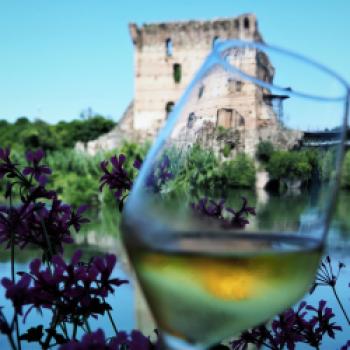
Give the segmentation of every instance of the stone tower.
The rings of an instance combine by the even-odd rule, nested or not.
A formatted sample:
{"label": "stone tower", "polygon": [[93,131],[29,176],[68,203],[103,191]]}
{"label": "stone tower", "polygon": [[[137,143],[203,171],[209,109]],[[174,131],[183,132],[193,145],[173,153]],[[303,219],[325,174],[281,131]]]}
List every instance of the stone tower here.
{"label": "stone tower", "polygon": [[[212,49],[216,40],[235,39],[263,41],[258,29],[256,17],[252,14],[245,14],[237,17],[207,21],[168,22],[144,25],[140,27],[133,23],[128,26],[134,47],[134,98],[119,122],[118,126],[109,133],[85,145],[79,145],[92,155],[100,150],[117,148],[124,140],[133,140],[137,142],[153,139],[166,120],[169,113]],[[197,96],[193,102],[193,108],[189,105],[184,113],[182,127],[178,132],[179,142],[193,142],[193,137],[209,141],[213,140],[213,128],[221,127],[231,130],[230,137],[223,142],[230,143],[237,152],[254,153],[257,142],[262,138],[270,138],[272,127],[278,127],[278,114],[273,108],[270,92],[238,79],[229,79],[217,71],[203,86],[198,86]],[[248,50],[244,52],[232,52],[230,59],[244,71],[263,80],[273,82],[274,69],[267,56],[254,50]],[[226,83],[220,85],[220,93],[215,92],[215,87],[220,79],[226,79]],[[223,145],[213,145],[217,148]]]}
{"label": "stone tower", "polygon": [[164,123],[169,112],[197,71],[211,50],[215,41],[219,39],[230,39],[234,38],[258,41],[262,40],[257,27],[256,17],[250,13],[234,18],[205,21],[172,22],[153,24],[147,24],[139,27],[135,24],[129,24],[130,32],[135,50],[134,63],[135,75],[135,88],[132,127],[136,131],[140,131],[146,137],[153,137]]}

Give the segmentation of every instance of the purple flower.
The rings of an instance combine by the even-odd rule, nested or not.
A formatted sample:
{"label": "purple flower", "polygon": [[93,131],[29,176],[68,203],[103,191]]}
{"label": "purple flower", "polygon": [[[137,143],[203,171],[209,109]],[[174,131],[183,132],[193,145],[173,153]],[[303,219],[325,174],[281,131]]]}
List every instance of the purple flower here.
{"label": "purple flower", "polygon": [[143,350],[147,350],[151,348],[151,343],[148,337],[145,337],[140,331],[134,330],[133,330],[130,336],[128,345],[130,350],[137,350],[141,349]]}
{"label": "purple flower", "polygon": [[31,300],[30,294],[30,290],[29,286],[32,279],[27,275],[23,275],[20,280],[16,283],[12,282],[9,278],[2,278],[1,282],[3,286],[6,290],[5,297],[11,300],[16,312],[22,316],[23,306],[29,304]]}
{"label": "purple flower", "polygon": [[226,220],[227,224],[230,227],[239,228],[243,228],[249,223],[248,218],[247,220],[248,215],[256,215],[255,208],[253,207],[248,206],[248,202],[246,198],[241,196],[242,200],[242,204],[241,208],[237,211],[231,208],[226,208],[226,210],[232,214],[232,217],[228,220]]}
{"label": "purple flower", "polygon": [[222,199],[217,203],[213,200],[209,200],[207,197],[203,197],[205,198],[200,199],[197,204],[195,203],[191,203],[191,205],[192,209],[201,214],[206,216],[218,218],[220,219],[223,218],[223,214],[225,201],[226,200]]}
{"label": "purple flower", "polygon": [[12,175],[15,170],[15,165],[10,159],[10,151],[7,147],[7,149],[0,148],[0,179],[1,179],[6,175]]}
{"label": "purple flower", "polygon": [[273,332],[274,337],[272,342],[276,345],[281,347],[286,346],[288,350],[292,350],[295,348],[295,344],[303,340],[303,337],[299,329],[300,322],[302,319],[299,314],[292,309],[285,310],[285,312],[278,316],[277,320],[274,320],[271,327]]}
{"label": "purple flower", "polygon": [[[29,298],[24,298],[25,304],[31,306],[28,312],[33,308],[40,310],[45,309],[56,310],[60,322],[72,322],[80,324],[87,318],[91,316],[95,318],[100,315],[111,309],[110,305],[105,302],[105,297],[114,292],[114,288],[129,282],[116,278],[111,278],[112,271],[116,263],[116,258],[112,255],[106,255],[105,257],[95,258],[88,264],[82,262],[81,257],[82,253],[79,250],[74,253],[70,263],[66,263],[60,255],[52,257],[51,268],[44,268],[40,260],[36,259],[31,262],[29,273],[20,273],[21,276],[26,278],[27,284],[26,294]],[[12,287],[7,280],[5,280],[5,284]],[[30,288],[29,285],[30,280],[32,282]]]}
{"label": "purple flower", "polygon": [[153,345],[150,341],[148,337],[144,336],[141,332],[137,330],[133,330],[129,336],[126,332],[119,332],[117,336],[113,338],[111,344],[116,347],[112,348],[115,349],[124,349],[125,347],[129,350],[151,350],[153,347]]}
{"label": "purple flower", "polygon": [[12,235],[15,235],[15,243],[19,245],[18,233],[22,233],[26,231],[27,227],[23,219],[25,215],[24,212],[28,213],[32,209],[28,207],[26,208],[21,207],[17,208],[10,208],[6,206],[0,206],[0,244],[6,242],[9,249]]}
{"label": "purple flower", "polygon": [[108,169],[109,162],[105,161],[101,162],[100,166],[104,174],[100,179],[100,189],[101,191],[106,184],[111,190],[115,190],[115,195],[118,200],[122,197],[123,193],[131,189],[132,184],[133,184],[132,180],[130,176],[124,168],[124,166],[126,159],[125,155],[121,154],[120,153],[119,157],[115,156],[111,157],[110,161],[112,165],[112,169],[111,173]]}
{"label": "purple flower", "polygon": [[310,293],[312,294],[317,287],[320,286],[329,286],[333,288],[335,287],[340,273],[341,271],[345,266],[342,262],[338,262],[338,270],[336,274],[334,272],[331,259],[328,255],[321,263],[318,272],[317,272],[315,281],[311,289]]}
{"label": "purple flower", "polygon": [[92,262],[92,264],[96,270],[100,273],[99,285],[101,289],[100,292],[102,296],[107,296],[108,292],[114,292],[114,286],[118,287],[123,284],[128,283],[126,280],[121,280],[117,278],[111,278],[112,272],[116,263],[116,256],[111,254],[107,254],[104,258],[99,257],[95,257]]}
{"label": "purple flower", "polygon": [[139,170],[141,168],[142,164],[142,160],[138,158],[136,159],[135,160],[133,164],[133,167]]}
{"label": "purple flower", "polygon": [[160,192],[163,185],[168,181],[174,177],[171,171],[169,170],[170,166],[170,160],[168,156],[167,155],[163,155],[162,159],[157,163],[154,165],[151,171],[146,180],[146,186],[151,189],[156,193]]}
{"label": "purple flower", "polygon": [[[121,154],[118,157],[114,156],[110,158],[110,162],[108,161],[103,161],[99,164],[104,174],[100,177],[100,191],[102,191],[103,187],[107,185],[110,190],[114,191],[114,195],[119,203],[119,210],[122,211],[124,203],[133,184],[133,177],[132,173],[128,173],[126,169],[124,168],[126,160],[125,155]],[[141,165],[141,160],[136,159],[133,164],[134,169],[139,169]],[[110,163],[112,166],[112,171],[108,170]]]}
{"label": "purple flower", "polygon": [[4,162],[10,162],[9,155],[10,157],[10,150],[11,149],[7,148],[6,149],[0,148],[0,160],[2,160]]}
{"label": "purple flower", "polygon": [[7,247],[10,246],[12,234],[15,234],[15,244],[22,249],[29,244],[42,248],[46,257],[50,259],[51,255],[62,252],[63,248],[63,243],[72,243],[73,241],[71,230],[73,226],[78,231],[83,223],[89,222],[82,215],[88,206],[80,206],[76,212],[72,210],[70,206],[61,202],[54,196],[49,207],[42,202],[33,203],[33,201],[27,202],[16,208],[0,207],[0,242],[7,242]]}
{"label": "purple flower", "polygon": [[237,211],[231,208],[225,206],[225,201],[226,200],[222,199],[218,202],[209,199],[205,197],[199,200],[198,203],[190,203],[193,210],[201,215],[219,220],[224,228],[244,228],[249,222],[247,218],[250,215],[256,215],[255,208],[249,206],[246,198],[242,196],[242,204],[241,208]]}
{"label": "purple flower", "polygon": [[44,165],[40,165],[40,163],[44,156],[44,151],[40,149],[34,152],[29,150],[26,154],[26,158],[28,162],[31,166],[28,166],[24,168],[23,173],[25,176],[31,175],[37,180],[39,184],[43,186],[46,184],[47,180],[47,175],[50,175],[52,172],[50,168],[48,166]]}
{"label": "purple flower", "polygon": [[141,332],[135,330],[129,335],[125,332],[119,332],[117,336],[109,340],[105,336],[103,330],[99,329],[97,331],[89,334],[85,334],[80,341],[72,341],[68,343],[61,346],[58,350],[87,350],[89,349],[98,350],[149,350],[154,349],[154,345],[150,342],[149,338],[144,336]]}
{"label": "purple flower", "polygon": [[83,205],[79,207],[76,212],[73,211],[71,212],[71,216],[69,221],[69,225],[72,225],[75,229],[78,232],[80,229],[82,224],[90,222],[90,220],[86,218],[82,217],[82,214],[90,207],[87,205]]}
{"label": "purple flower", "polygon": [[350,340],[348,340],[347,343],[346,343],[339,349],[342,350],[346,350],[350,349]]}
{"label": "purple flower", "polygon": [[233,350],[246,350],[249,344],[253,344],[258,347],[264,345],[273,350],[280,350],[286,348],[289,350],[294,350],[297,343],[305,343],[315,348],[319,348],[322,342],[324,335],[334,338],[336,331],[340,331],[341,327],[330,321],[334,316],[331,309],[326,307],[326,302],[321,300],[317,308],[307,304],[306,302],[302,302],[296,310],[289,309],[276,317],[271,324],[271,330],[264,325],[258,326],[251,330],[242,333],[240,337],[231,343]]}
{"label": "purple flower", "polygon": [[341,331],[342,329],[343,328],[335,324],[335,322],[331,322],[331,319],[335,317],[335,316],[331,308],[327,307],[326,306],[326,301],[324,300],[320,300],[319,303],[318,308],[312,307],[314,306],[308,305],[305,309],[313,311],[317,314],[312,318],[311,322],[318,325],[316,331],[322,334],[322,335],[326,333],[328,334],[328,336],[334,339],[335,335],[335,331]]}
{"label": "purple flower", "polygon": [[105,337],[103,330],[99,329],[96,332],[85,334],[80,342],[74,340],[61,346],[58,350],[87,350],[91,349],[96,350],[116,350],[117,348],[113,346],[109,346],[109,345]]}

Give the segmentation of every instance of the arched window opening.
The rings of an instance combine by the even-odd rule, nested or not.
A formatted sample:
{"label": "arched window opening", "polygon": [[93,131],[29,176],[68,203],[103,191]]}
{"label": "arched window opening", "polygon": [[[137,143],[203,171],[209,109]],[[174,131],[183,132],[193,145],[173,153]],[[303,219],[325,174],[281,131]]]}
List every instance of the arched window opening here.
{"label": "arched window opening", "polygon": [[171,112],[172,111],[174,106],[174,102],[170,102],[172,101],[168,102],[167,101],[166,108],[166,115],[168,116]]}
{"label": "arched window opening", "polygon": [[233,110],[231,109],[225,108],[221,108],[217,110],[217,117],[216,126],[219,127],[221,126],[222,127],[227,129],[232,127],[232,118]]}
{"label": "arched window opening", "polygon": [[239,121],[239,126],[244,126],[245,125],[245,121],[243,116],[240,116]]}
{"label": "arched window opening", "polygon": [[188,117],[187,126],[190,130],[192,128],[196,119],[195,113],[193,112],[191,112]]}
{"label": "arched window opening", "polygon": [[169,57],[173,56],[173,43],[171,39],[169,37],[166,41],[166,55]]}
{"label": "arched window opening", "polygon": [[177,63],[176,62],[173,66],[173,76],[175,83],[179,83],[181,81],[182,73],[182,69],[181,64]]}
{"label": "arched window opening", "polygon": [[244,84],[242,81],[231,78],[229,78],[227,82],[228,84],[228,92],[230,93],[241,92]]}
{"label": "arched window opening", "polygon": [[234,21],[234,28],[237,30],[239,30],[239,20],[237,19],[235,20]]}
{"label": "arched window opening", "polygon": [[218,42],[219,40],[219,37],[217,36],[215,36],[212,41],[212,47],[213,49]]}
{"label": "arched window opening", "polygon": [[205,89],[204,85],[202,85],[199,87],[198,94],[198,99],[202,98],[204,91],[204,87]]}
{"label": "arched window opening", "polygon": [[244,20],[244,27],[245,29],[249,29],[250,23],[249,22],[249,18],[245,17]]}

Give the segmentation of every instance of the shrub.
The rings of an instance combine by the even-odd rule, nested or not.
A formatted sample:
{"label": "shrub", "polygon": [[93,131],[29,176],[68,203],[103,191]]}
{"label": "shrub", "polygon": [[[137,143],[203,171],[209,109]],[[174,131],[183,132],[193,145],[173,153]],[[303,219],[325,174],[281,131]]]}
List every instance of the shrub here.
{"label": "shrub", "polygon": [[226,143],[224,146],[223,150],[222,148],[222,154],[225,156],[223,157],[228,157],[230,154],[232,149],[230,145]]}
{"label": "shrub", "polygon": [[[133,163],[135,159],[139,159],[142,160],[145,158],[150,146],[151,145],[147,142],[143,144],[139,143],[131,142],[125,142],[118,151],[120,154],[124,154],[126,158],[126,162],[125,167],[128,172],[132,172],[133,174],[134,170]],[[115,154],[115,150],[113,150],[112,154]]]}
{"label": "shrub", "polygon": [[230,187],[253,188],[255,184],[256,174],[254,163],[247,155],[243,154],[238,154],[236,158],[232,160],[224,162],[222,165],[222,171],[221,176],[224,180],[225,184]]}
{"label": "shrub", "polygon": [[324,153],[322,157],[320,157],[320,172],[322,181],[327,181],[334,177],[335,173],[335,152],[331,150],[329,150]]}
{"label": "shrub", "polygon": [[74,207],[80,206],[80,203],[85,203],[93,207],[99,207],[99,197],[98,199],[99,192],[98,190],[99,186],[98,177],[87,174],[84,176],[80,176],[76,173],[71,172],[66,174],[60,173],[56,173],[54,176],[54,185],[59,195],[65,202],[69,202]]}
{"label": "shrub", "polygon": [[276,151],[271,155],[270,161],[267,166],[267,170],[271,178],[277,180],[296,180],[307,181],[311,179],[312,171],[312,165],[310,164],[310,160],[305,152]]}
{"label": "shrub", "polygon": [[231,129],[230,128],[226,128],[221,125],[220,125],[216,128],[217,138],[217,139],[221,139],[225,138],[229,136],[231,132]]}
{"label": "shrub", "polygon": [[[184,192],[201,190],[212,191],[219,189],[223,190],[228,187],[235,188],[252,188],[255,184],[255,177],[256,173],[253,160],[243,154],[239,154],[235,159],[227,161],[220,162],[212,151],[203,149],[198,146],[193,146],[177,165],[177,172],[173,172],[175,179],[166,184],[166,192],[174,191],[183,193]],[[172,158],[170,156],[170,163]]]}
{"label": "shrub", "polygon": [[180,179],[182,176],[184,181],[189,183],[192,188],[199,188],[203,187],[214,189],[215,185],[219,178],[219,162],[218,160],[212,151],[202,149],[198,146],[194,146],[187,155],[186,160],[185,166],[183,170],[180,174]]}
{"label": "shrub", "polygon": [[342,170],[341,179],[341,186],[344,188],[350,189],[350,152],[348,151],[345,156]]}
{"label": "shrub", "polygon": [[267,163],[270,159],[273,152],[274,152],[274,148],[273,144],[269,141],[260,141],[257,146],[255,155],[257,159],[265,163]]}

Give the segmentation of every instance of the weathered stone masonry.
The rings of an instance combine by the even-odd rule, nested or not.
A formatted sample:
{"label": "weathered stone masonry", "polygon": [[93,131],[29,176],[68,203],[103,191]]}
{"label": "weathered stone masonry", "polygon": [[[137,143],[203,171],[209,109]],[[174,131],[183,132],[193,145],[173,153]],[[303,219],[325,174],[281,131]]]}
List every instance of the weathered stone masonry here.
{"label": "weathered stone masonry", "polygon": [[[140,27],[133,23],[129,25],[130,34],[134,47],[134,83],[135,87],[134,98],[118,125],[114,130],[94,141],[87,143],[86,150],[92,154],[100,150],[115,148],[125,139],[133,139],[139,141],[153,139],[166,120],[167,115],[212,49],[213,45],[217,39],[237,39],[263,41],[259,32],[255,15],[251,14],[245,14],[235,18],[221,19],[206,21],[170,22],[166,23],[146,24]],[[276,115],[273,111],[270,103],[263,98],[263,91],[258,91],[253,85],[234,79],[225,83],[226,89],[222,91],[220,95],[210,99],[210,92],[215,84],[215,79],[220,79],[220,73],[208,80],[204,89],[197,92],[203,95],[202,101],[196,105],[196,109],[186,111],[186,124],[192,117],[194,125],[199,118],[203,120],[193,128],[199,134],[198,125],[205,125],[208,130],[208,125],[222,126],[239,132],[236,142],[238,150],[252,153],[259,137],[260,129],[267,128],[276,123]],[[243,63],[243,69],[253,74],[261,74],[261,79],[272,80],[274,71],[266,56],[257,55],[255,51],[246,53],[240,57]]]}

